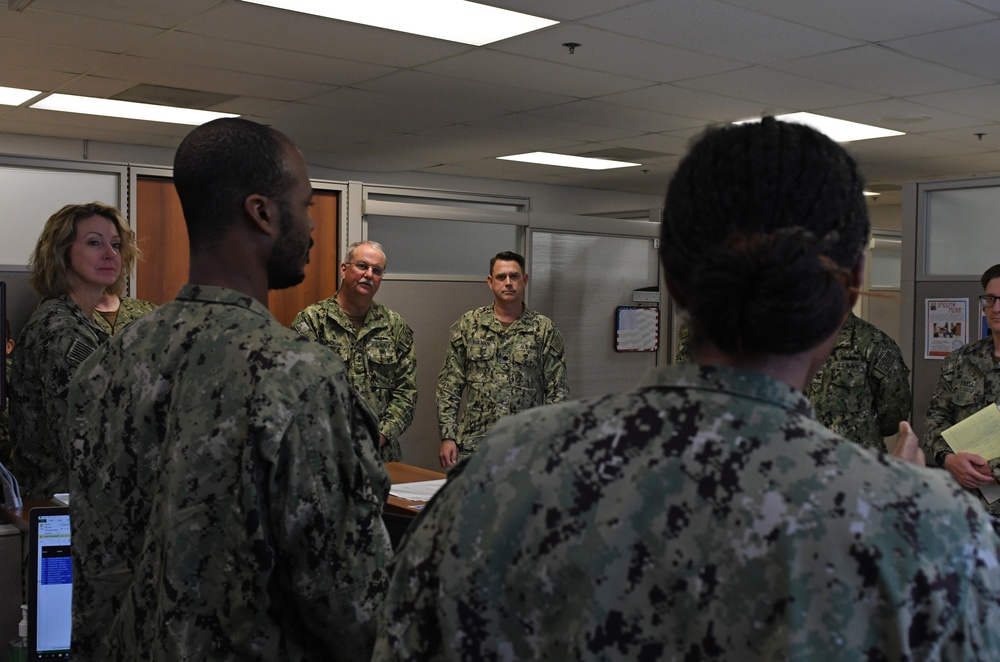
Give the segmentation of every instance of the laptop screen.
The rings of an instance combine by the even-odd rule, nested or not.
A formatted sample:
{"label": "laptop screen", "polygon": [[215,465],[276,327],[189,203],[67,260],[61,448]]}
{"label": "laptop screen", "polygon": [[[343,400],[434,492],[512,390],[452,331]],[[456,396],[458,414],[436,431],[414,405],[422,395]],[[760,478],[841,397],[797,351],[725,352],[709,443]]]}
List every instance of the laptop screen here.
{"label": "laptop screen", "polygon": [[70,518],[68,507],[34,508],[29,513],[29,541],[30,549],[28,581],[28,634],[29,660],[66,659],[70,657],[70,648],[72,617],[72,566],[70,549]]}

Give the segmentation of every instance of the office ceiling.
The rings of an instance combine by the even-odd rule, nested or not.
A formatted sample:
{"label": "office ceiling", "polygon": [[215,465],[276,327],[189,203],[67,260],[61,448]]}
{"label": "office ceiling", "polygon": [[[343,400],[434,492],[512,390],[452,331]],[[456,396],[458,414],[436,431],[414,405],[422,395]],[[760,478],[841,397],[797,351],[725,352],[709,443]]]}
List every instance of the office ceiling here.
{"label": "office ceiling", "polygon": [[[906,136],[850,143],[873,188],[890,194],[908,180],[1000,173],[1000,0],[491,0],[484,3],[559,20],[559,25],[478,48],[226,0],[7,0],[18,10],[0,8],[0,85],[71,94],[173,104],[237,113],[280,128],[302,148],[311,164],[360,173],[412,171],[660,194],[691,138],[707,126],[769,113],[808,111],[904,131]],[[190,127],[0,106],[0,132],[175,148]],[[497,156],[537,150],[638,161],[641,167],[595,172],[495,160]]]}

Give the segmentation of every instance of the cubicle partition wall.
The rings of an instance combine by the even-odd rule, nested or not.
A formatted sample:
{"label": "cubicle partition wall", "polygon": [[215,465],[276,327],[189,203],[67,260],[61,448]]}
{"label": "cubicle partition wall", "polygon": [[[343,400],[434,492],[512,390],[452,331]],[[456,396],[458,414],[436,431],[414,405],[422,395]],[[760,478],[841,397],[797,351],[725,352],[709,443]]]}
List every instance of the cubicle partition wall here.
{"label": "cubicle partition wall", "polygon": [[[977,298],[982,292],[979,277],[989,267],[1000,262],[1000,237],[997,233],[997,211],[1000,207],[1000,177],[916,183],[904,187],[903,200],[901,346],[911,364],[914,396],[913,417],[916,434],[923,435],[923,421],[946,353],[939,348],[949,345],[956,347],[967,340],[972,343],[982,337],[980,311]],[[935,336],[935,324],[942,328],[944,316],[938,301],[966,314],[949,322],[949,329]],[[966,328],[956,329],[954,324],[959,322]]]}

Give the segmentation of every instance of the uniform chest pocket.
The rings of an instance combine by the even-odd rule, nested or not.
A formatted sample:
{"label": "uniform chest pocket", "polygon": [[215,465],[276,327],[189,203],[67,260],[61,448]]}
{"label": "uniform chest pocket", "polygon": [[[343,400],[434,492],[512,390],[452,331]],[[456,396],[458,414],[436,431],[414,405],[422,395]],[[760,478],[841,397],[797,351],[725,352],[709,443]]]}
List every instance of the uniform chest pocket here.
{"label": "uniform chest pocket", "polygon": [[511,352],[511,358],[512,362],[519,366],[532,368],[538,364],[538,356],[536,351],[531,347],[522,346],[520,347],[515,347]]}
{"label": "uniform chest pocket", "polygon": [[395,365],[398,361],[395,345],[390,338],[373,338],[367,343],[365,351],[368,359],[371,363],[382,365]]}
{"label": "uniform chest pocket", "polygon": [[956,383],[952,395],[952,400],[956,406],[963,409],[967,408],[980,406],[980,402],[984,402],[988,399],[994,397],[994,394],[984,393],[985,383],[981,380],[968,380]]}
{"label": "uniform chest pocket", "polygon": [[859,361],[845,361],[840,364],[837,369],[830,371],[830,380],[834,385],[852,389],[861,387],[865,385],[866,377],[865,373],[866,367],[864,363]]}
{"label": "uniform chest pocket", "polygon": [[496,354],[496,348],[494,344],[487,341],[477,341],[473,340],[469,345],[467,351],[468,358],[473,361],[490,361]]}

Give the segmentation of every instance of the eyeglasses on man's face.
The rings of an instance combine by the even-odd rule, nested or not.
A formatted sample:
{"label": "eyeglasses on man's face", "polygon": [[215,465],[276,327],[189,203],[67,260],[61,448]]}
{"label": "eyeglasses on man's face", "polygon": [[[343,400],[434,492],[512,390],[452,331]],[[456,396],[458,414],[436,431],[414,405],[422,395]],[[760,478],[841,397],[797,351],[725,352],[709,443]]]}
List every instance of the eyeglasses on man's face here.
{"label": "eyeglasses on man's face", "polygon": [[384,270],[382,267],[375,265],[371,265],[363,261],[349,263],[360,272],[365,273],[370,269],[375,277],[381,278],[384,274]]}
{"label": "eyeglasses on man's face", "polygon": [[1000,301],[1000,296],[986,294],[988,295],[980,295],[979,300],[982,305],[987,308],[992,308],[997,301]]}

